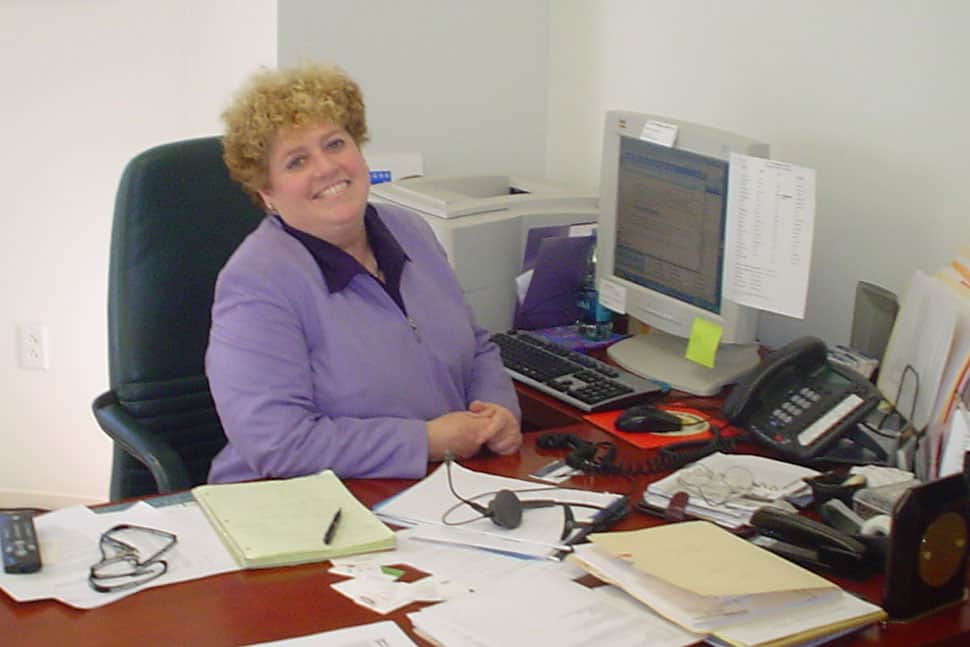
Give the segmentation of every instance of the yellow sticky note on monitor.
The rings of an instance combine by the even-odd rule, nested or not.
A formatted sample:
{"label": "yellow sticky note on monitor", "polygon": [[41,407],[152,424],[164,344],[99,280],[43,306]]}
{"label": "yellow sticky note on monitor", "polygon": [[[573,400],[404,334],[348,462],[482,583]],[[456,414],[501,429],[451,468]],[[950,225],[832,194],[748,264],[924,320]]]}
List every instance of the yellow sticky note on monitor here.
{"label": "yellow sticky note on monitor", "polygon": [[710,368],[715,367],[715,358],[723,331],[721,326],[701,318],[694,318],[687,346],[685,357],[694,362]]}

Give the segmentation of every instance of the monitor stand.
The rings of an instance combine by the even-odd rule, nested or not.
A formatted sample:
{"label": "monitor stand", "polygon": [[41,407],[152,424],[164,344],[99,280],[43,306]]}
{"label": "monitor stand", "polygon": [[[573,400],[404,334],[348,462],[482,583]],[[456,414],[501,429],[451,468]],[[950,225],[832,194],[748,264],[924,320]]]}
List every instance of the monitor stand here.
{"label": "monitor stand", "polygon": [[760,363],[757,344],[733,345],[721,345],[715,355],[715,368],[708,368],[685,358],[687,339],[668,334],[652,328],[650,331],[612,344],[607,349],[607,355],[621,367],[644,377],[665,382],[673,389],[700,396],[711,396],[716,394],[726,385],[736,382],[742,374]]}

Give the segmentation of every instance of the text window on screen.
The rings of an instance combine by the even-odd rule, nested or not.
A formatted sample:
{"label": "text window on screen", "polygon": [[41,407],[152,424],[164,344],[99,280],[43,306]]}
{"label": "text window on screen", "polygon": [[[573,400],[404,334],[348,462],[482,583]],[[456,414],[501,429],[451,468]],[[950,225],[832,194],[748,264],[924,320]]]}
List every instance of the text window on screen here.
{"label": "text window on screen", "polygon": [[618,178],[616,273],[627,279],[714,312],[719,312],[724,211],[727,165],[689,153],[634,140],[623,140]]}

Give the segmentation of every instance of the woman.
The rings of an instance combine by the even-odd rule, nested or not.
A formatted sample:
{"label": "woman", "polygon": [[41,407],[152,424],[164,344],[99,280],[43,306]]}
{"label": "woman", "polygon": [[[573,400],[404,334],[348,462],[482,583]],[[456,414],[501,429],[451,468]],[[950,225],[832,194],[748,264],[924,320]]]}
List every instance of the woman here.
{"label": "woman", "polygon": [[318,64],[291,70],[262,72],[254,76],[225,112],[224,158],[232,176],[269,214],[229,259],[217,281],[206,369],[228,443],[212,462],[209,482],[288,477],[332,469],[341,477],[423,477],[429,461],[441,460],[447,451],[468,458],[484,447],[501,454],[515,453],[521,445],[520,414],[514,389],[485,330],[477,327],[447,260],[429,227],[415,214],[393,206],[368,204],[369,172],[359,148],[368,138],[360,88],[338,69]]}

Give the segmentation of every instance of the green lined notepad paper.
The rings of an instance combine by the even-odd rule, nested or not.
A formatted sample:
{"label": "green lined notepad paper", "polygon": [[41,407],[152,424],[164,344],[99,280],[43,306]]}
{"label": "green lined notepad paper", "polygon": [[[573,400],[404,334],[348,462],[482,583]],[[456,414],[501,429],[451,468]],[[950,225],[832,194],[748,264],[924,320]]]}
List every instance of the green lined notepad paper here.
{"label": "green lined notepad paper", "polygon": [[[394,548],[394,533],[366,507],[356,499],[332,471],[328,470],[315,475],[279,480],[198,486],[191,491],[220,537],[243,568],[261,568],[321,561],[331,558]],[[340,521],[328,545],[323,541],[326,531],[338,508],[341,512]]]}

